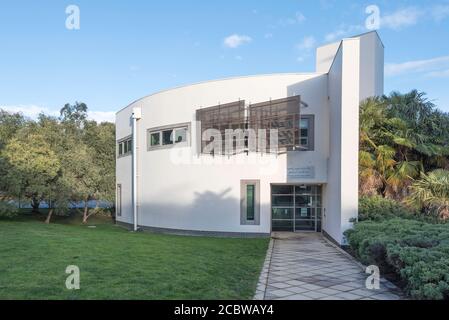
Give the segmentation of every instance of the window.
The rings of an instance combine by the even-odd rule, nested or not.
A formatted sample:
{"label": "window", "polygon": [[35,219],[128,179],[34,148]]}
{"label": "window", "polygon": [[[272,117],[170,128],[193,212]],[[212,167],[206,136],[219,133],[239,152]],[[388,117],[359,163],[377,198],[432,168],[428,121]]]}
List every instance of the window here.
{"label": "window", "polygon": [[187,140],[187,128],[180,128],[175,130],[175,143],[179,143],[186,142]]}
{"label": "window", "polygon": [[313,151],[314,149],[314,115],[303,115],[301,116],[300,125],[300,142],[301,150],[306,151]]}
{"label": "window", "polygon": [[162,132],[162,144],[164,145],[168,145],[173,144],[173,130],[166,130]]}
{"label": "window", "polygon": [[160,144],[160,132],[154,132],[156,133],[151,133],[150,136],[150,146],[159,146]]}
{"label": "window", "polygon": [[155,128],[148,130],[148,150],[160,149],[165,148],[170,148],[176,146],[188,146],[190,143],[190,139],[189,135],[190,131],[190,123],[186,123],[182,124]]}
{"label": "window", "polygon": [[246,198],[247,196],[246,216],[247,216],[246,219],[248,221],[254,221],[255,215],[255,185],[252,185],[248,184],[247,187],[247,193]]}
{"label": "window", "polygon": [[117,195],[116,202],[117,200],[116,209],[116,214],[117,216],[121,216],[121,202],[122,194],[121,190],[122,190],[121,184],[117,184]]}
{"label": "window", "polygon": [[123,139],[118,142],[118,157],[120,157],[128,155],[132,153],[132,138],[130,137],[128,137]]}
{"label": "window", "polygon": [[241,180],[241,225],[260,225],[260,184],[259,180]]}

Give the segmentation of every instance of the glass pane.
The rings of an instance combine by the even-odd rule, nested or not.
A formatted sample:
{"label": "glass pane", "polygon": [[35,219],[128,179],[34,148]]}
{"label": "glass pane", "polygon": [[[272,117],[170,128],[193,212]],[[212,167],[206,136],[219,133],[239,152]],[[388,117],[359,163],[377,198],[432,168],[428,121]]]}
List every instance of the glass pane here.
{"label": "glass pane", "polygon": [[281,185],[273,185],[272,188],[272,194],[293,194],[293,186]]}
{"label": "glass pane", "polygon": [[312,192],[312,187],[310,186],[296,186],[295,189],[295,193],[298,194],[311,194]]}
{"label": "glass pane", "polygon": [[293,207],[294,203],[293,202],[293,196],[285,196],[273,195],[272,200],[272,206],[277,207],[282,207],[286,206],[289,207]]}
{"label": "glass pane", "polygon": [[162,132],[162,144],[165,145],[173,144],[173,130],[166,130]]}
{"label": "glass pane", "polygon": [[160,132],[154,132],[156,133],[151,133],[150,138],[150,145],[153,146],[159,146],[160,144]]}
{"label": "glass pane", "polygon": [[175,130],[175,143],[187,142],[187,128],[180,128]]}
{"label": "glass pane", "polygon": [[309,195],[298,195],[300,196],[296,196],[295,201],[295,205],[298,207],[309,207],[313,205],[312,200],[313,197]]}
{"label": "glass pane", "polygon": [[272,219],[293,219],[293,209],[289,208],[273,208],[272,211]]}
{"label": "glass pane", "polygon": [[304,137],[308,137],[308,129],[302,129],[300,130],[301,134],[301,137],[306,138]]}
{"label": "glass pane", "polygon": [[317,218],[319,220],[323,219],[322,218],[322,209],[320,208],[316,208],[318,209],[314,209],[316,210]]}
{"label": "glass pane", "polygon": [[246,194],[247,202],[247,208],[246,212],[247,216],[247,220],[252,221],[254,220],[255,213],[254,215],[255,208],[254,204],[255,200],[255,186],[253,185],[247,185],[247,196]]}
{"label": "glass pane", "polygon": [[122,155],[123,153],[123,147],[122,143],[119,143],[118,147],[119,145],[119,155]]}
{"label": "glass pane", "polygon": [[128,151],[129,153],[132,152],[132,140],[128,140],[127,142],[128,146]]}
{"label": "glass pane", "polygon": [[295,220],[295,230],[303,230],[314,231],[315,229],[315,221],[313,220]]}
{"label": "glass pane", "polygon": [[316,207],[321,207],[321,196],[313,196],[313,206]]}
{"label": "glass pane", "polygon": [[124,148],[123,152],[125,155],[128,151],[128,146],[126,142],[123,142],[123,150]]}
{"label": "glass pane", "polygon": [[321,232],[321,222],[319,219],[317,222],[317,227],[316,231],[319,232]]}
{"label": "glass pane", "polygon": [[275,231],[293,231],[293,220],[272,220],[272,230]]}
{"label": "glass pane", "polygon": [[309,119],[301,119],[300,122],[300,128],[303,129],[308,129],[309,127]]}
{"label": "glass pane", "polygon": [[315,209],[309,208],[296,208],[295,211],[295,219],[299,220],[304,219],[304,220],[309,219],[314,219],[315,217]]}

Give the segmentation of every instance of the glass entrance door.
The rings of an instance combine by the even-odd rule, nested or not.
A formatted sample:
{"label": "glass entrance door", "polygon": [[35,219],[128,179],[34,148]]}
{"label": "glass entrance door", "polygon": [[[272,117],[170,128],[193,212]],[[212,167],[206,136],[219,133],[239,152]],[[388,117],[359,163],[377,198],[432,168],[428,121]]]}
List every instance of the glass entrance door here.
{"label": "glass entrance door", "polygon": [[271,185],[272,197],[272,231],[321,231],[321,219],[322,205],[321,186],[309,185]]}

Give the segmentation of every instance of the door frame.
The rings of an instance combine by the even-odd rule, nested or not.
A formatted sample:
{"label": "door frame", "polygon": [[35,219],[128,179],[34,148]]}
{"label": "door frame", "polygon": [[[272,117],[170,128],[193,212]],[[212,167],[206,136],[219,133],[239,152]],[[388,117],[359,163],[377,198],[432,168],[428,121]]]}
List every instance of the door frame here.
{"label": "door frame", "polygon": [[[270,183],[270,232],[290,232],[301,233],[305,232],[316,233],[322,233],[323,229],[323,221],[324,213],[325,209],[323,203],[324,203],[323,194],[323,184],[319,183]],[[321,220],[320,218],[321,224],[320,231],[317,231],[318,221],[318,216],[315,212],[315,230],[296,230],[295,226],[296,204],[296,196],[295,187],[298,186],[315,186],[320,187],[321,207],[320,205],[321,211]],[[293,218],[292,216],[293,223],[291,231],[273,231],[273,222],[272,213],[273,205],[272,201],[273,197],[272,188],[273,184],[275,186],[293,186]],[[316,209],[316,207],[311,207]],[[292,207],[287,207],[290,208]]]}

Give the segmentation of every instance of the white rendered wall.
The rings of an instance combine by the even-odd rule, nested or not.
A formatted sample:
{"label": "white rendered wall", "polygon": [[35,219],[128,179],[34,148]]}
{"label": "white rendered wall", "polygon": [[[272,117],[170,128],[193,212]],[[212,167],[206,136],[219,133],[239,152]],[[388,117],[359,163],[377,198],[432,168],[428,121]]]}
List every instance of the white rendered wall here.
{"label": "white rendered wall", "polygon": [[[270,183],[292,183],[323,184],[323,229],[339,243],[344,244],[343,232],[353,224],[348,221],[358,215],[358,122],[359,102],[366,97],[383,94],[383,47],[376,33],[369,33],[358,37],[343,40],[340,44],[333,44],[317,50],[317,68],[326,73],[266,75],[237,78],[201,83],[165,91],[140,99],[117,113],[116,123],[118,140],[131,134],[131,113],[133,107],[142,107],[142,119],[138,121],[138,166],[139,170],[138,187],[138,225],[175,229],[207,231],[269,233],[271,229]],[[197,156],[195,114],[198,108],[227,103],[241,99],[249,103],[255,103],[299,94],[310,107],[300,110],[302,114],[315,115],[315,151],[293,152],[279,156],[254,154],[252,164],[246,155],[229,157],[231,163],[204,164],[204,160],[217,161],[225,159],[221,157]],[[191,147],[147,151],[147,128],[191,122]],[[260,225],[240,225],[240,180],[260,180]],[[117,217],[118,221],[132,223],[131,182],[131,156],[117,159],[117,183],[122,184],[122,217]],[[314,167],[315,176],[310,178],[297,178],[286,175],[290,168]],[[180,155],[197,161],[180,162]]]}
{"label": "white rendered wall", "polygon": [[333,43],[319,47],[317,48],[316,53],[316,72],[324,73],[328,73],[333,63],[334,59],[340,46],[341,41],[340,41]]}
{"label": "white rendered wall", "polygon": [[[142,108],[142,118],[139,122],[139,149],[138,162],[139,172],[138,221],[140,225],[164,228],[207,231],[269,233],[271,230],[270,183],[325,183],[327,179],[327,159],[329,155],[329,146],[328,141],[327,76],[319,74],[285,74],[280,75],[256,76],[208,82],[165,91],[139,100],[121,111],[117,115],[117,139],[123,138],[131,133],[130,117],[132,108],[137,106]],[[308,103],[309,107],[302,110],[302,114],[313,114],[315,118],[315,151],[305,152],[293,152],[279,156],[252,154],[254,162],[249,162],[246,155],[233,156],[230,164],[223,163],[205,164],[204,160],[217,161],[228,159],[223,157],[196,156],[196,138],[195,113],[198,108],[244,99],[249,104],[301,94],[301,99]],[[191,131],[192,147],[147,151],[146,131],[150,128],[181,123],[192,122]],[[261,210],[260,225],[240,225],[240,180],[260,180],[260,188]],[[130,185],[131,166],[127,166],[131,156],[117,159],[117,183],[121,183],[125,195],[125,185]],[[314,166],[316,175],[309,179],[287,178],[288,167]],[[199,163],[179,163],[179,158],[173,156],[178,153]],[[122,217],[118,217],[118,221],[129,222],[133,214],[123,212]],[[271,158],[271,166],[266,164]]]}
{"label": "white rendered wall", "polygon": [[359,103],[367,97],[383,94],[383,47],[377,34],[373,32],[356,37],[343,40],[336,55],[328,75],[329,89],[330,133],[330,150],[328,183],[325,190],[326,212],[323,224],[323,229],[340,244],[346,244],[342,233],[353,226],[350,220],[358,216],[358,159],[359,137]]}

